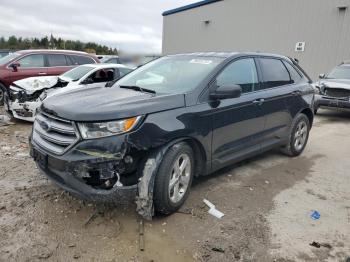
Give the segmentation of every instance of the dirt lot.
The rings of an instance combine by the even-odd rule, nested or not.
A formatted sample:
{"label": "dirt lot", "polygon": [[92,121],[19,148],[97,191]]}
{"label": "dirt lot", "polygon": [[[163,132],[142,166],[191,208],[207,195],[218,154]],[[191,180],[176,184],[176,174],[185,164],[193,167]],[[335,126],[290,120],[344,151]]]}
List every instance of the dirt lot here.
{"label": "dirt lot", "polygon": [[[196,180],[189,198],[181,212],[168,217],[157,217],[151,222],[145,222],[145,252],[139,251],[138,238],[138,224],[134,204],[114,207],[96,207],[90,203],[86,203],[74,198],[52,184],[39,173],[28,154],[27,138],[32,125],[22,122],[15,122],[15,125],[0,127],[0,261],[181,261],[345,261],[350,255],[350,135],[350,114],[321,110],[315,121],[307,148],[301,157],[291,159],[276,152],[270,152],[240,164],[228,168],[211,176]],[[221,220],[208,214],[206,206],[202,203],[203,197],[214,203],[225,215]],[[313,210],[317,210],[321,215],[318,220],[313,220],[310,216]],[[97,214],[87,223],[93,213]],[[317,247],[311,246],[313,241]]]}

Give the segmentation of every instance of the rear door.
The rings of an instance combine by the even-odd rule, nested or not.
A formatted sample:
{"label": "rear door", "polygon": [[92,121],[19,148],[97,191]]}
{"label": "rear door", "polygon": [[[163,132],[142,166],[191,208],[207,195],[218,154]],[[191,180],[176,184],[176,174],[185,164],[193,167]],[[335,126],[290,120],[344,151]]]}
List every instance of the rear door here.
{"label": "rear door", "polygon": [[47,68],[45,64],[45,58],[43,54],[29,54],[15,61],[14,63],[18,63],[17,71],[10,70],[10,78],[12,82],[22,79],[30,77],[39,76],[46,76],[47,74]]}
{"label": "rear door", "polygon": [[259,139],[264,129],[264,118],[256,102],[257,96],[254,90],[259,89],[259,84],[258,75],[254,58],[241,58],[226,66],[222,72],[216,77],[216,86],[237,84],[242,87],[242,95],[237,98],[227,99],[219,101],[213,111],[213,127],[212,150],[212,167],[214,171],[228,164],[239,160],[250,154],[253,154],[260,150]]}
{"label": "rear door", "polygon": [[261,86],[260,94],[259,97],[263,100],[259,107],[265,116],[264,136],[262,138],[262,148],[264,149],[275,146],[276,144],[281,143],[286,139],[288,135],[292,117],[288,108],[288,103],[292,102],[294,95],[295,87],[289,72],[281,59],[275,58],[267,57],[258,59],[263,82]]}
{"label": "rear door", "polygon": [[67,57],[63,54],[46,54],[46,59],[48,67],[48,75],[59,75],[69,70],[73,67]]}

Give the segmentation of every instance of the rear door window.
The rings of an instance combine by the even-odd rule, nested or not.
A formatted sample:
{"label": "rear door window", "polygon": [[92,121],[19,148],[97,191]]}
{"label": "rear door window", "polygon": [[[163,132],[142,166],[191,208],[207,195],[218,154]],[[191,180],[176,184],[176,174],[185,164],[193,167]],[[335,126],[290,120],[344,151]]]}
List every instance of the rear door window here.
{"label": "rear door window", "polygon": [[247,93],[256,90],[258,83],[258,79],[256,67],[255,63],[253,58],[247,58],[245,59],[241,59],[233,62],[224,69],[217,77],[216,82],[218,86],[229,86],[235,84],[240,85],[242,89],[242,93]]}
{"label": "rear door window", "polygon": [[92,58],[84,56],[72,55],[70,55],[71,60],[72,60],[74,65],[78,65],[91,64],[95,63],[95,62]]}
{"label": "rear door window", "polygon": [[261,72],[262,70],[263,79],[264,81],[263,88],[271,88],[279,86],[287,85],[292,83],[289,73],[284,65],[281,60],[277,59],[267,58],[260,58]]}
{"label": "rear door window", "polygon": [[62,66],[66,66],[68,65],[66,59],[65,55],[61,54],[49,54],[48,56],[47,54],[48,63],[49,67]]}
{"label": "rear door window", "polygon": [[20,68],[38,68],[43,67],[45,66],[44,59],[44,55],[40,54],[32,54],[34,55],[29,55],[22,58],[18,60],[19,65],[20,63]]}

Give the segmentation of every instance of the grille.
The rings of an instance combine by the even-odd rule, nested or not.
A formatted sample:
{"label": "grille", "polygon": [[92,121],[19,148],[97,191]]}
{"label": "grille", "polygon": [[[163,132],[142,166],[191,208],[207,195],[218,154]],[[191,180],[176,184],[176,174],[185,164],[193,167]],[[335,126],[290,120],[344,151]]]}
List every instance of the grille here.
{"label": "grille", "polygon": [[58,118],[43,113],[39,113],[36,117],[33,128],[33,141],[41,147],[46,150],[55,154],[62,154],[79,139],[78,138],[76,131],[72,122],[70,121]]}
{"label": "grille", "polygon": [[326,88],[325,91],[325,93],[327,96],[341,98],[346,98],[350,96],[350,90],[343,89],[337,88]]}

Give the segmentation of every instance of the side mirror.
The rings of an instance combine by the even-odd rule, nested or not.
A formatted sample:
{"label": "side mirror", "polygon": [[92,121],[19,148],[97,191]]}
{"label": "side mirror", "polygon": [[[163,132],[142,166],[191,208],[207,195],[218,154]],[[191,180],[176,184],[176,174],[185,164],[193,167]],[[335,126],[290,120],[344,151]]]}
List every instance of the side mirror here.
{"label": "side mirror", "polygon": [[110,81],[106,83],[105,86],[106,87],[112,87],[114,85],[115,81]]}
{"label": "side mirror", "polygon": [[14,72],[17,72],[18,67],[20,67],[20,63],[15,62],[15,63],[10,64],[9,68],[10,66]]}
{"label": "side mirror", "polygon": [[85,85],[94,83],[94,80],[91,78],[89,77],[87,78],[83,81],[80,83],[83,84]]}
{"label": "side mirror", "polygon": [[325,74],[320,74],[319,77],[319,79],[324,79],[325,78]]}
{"label": "side mirror", "polygon": [[228,86],[219,86],[216,90],[211,93],[210,94],[210,98],[217,100],[224,99],[236,98],[241,96],[242,90],[241,86],[239,85],[233,85],[235,84]]}

